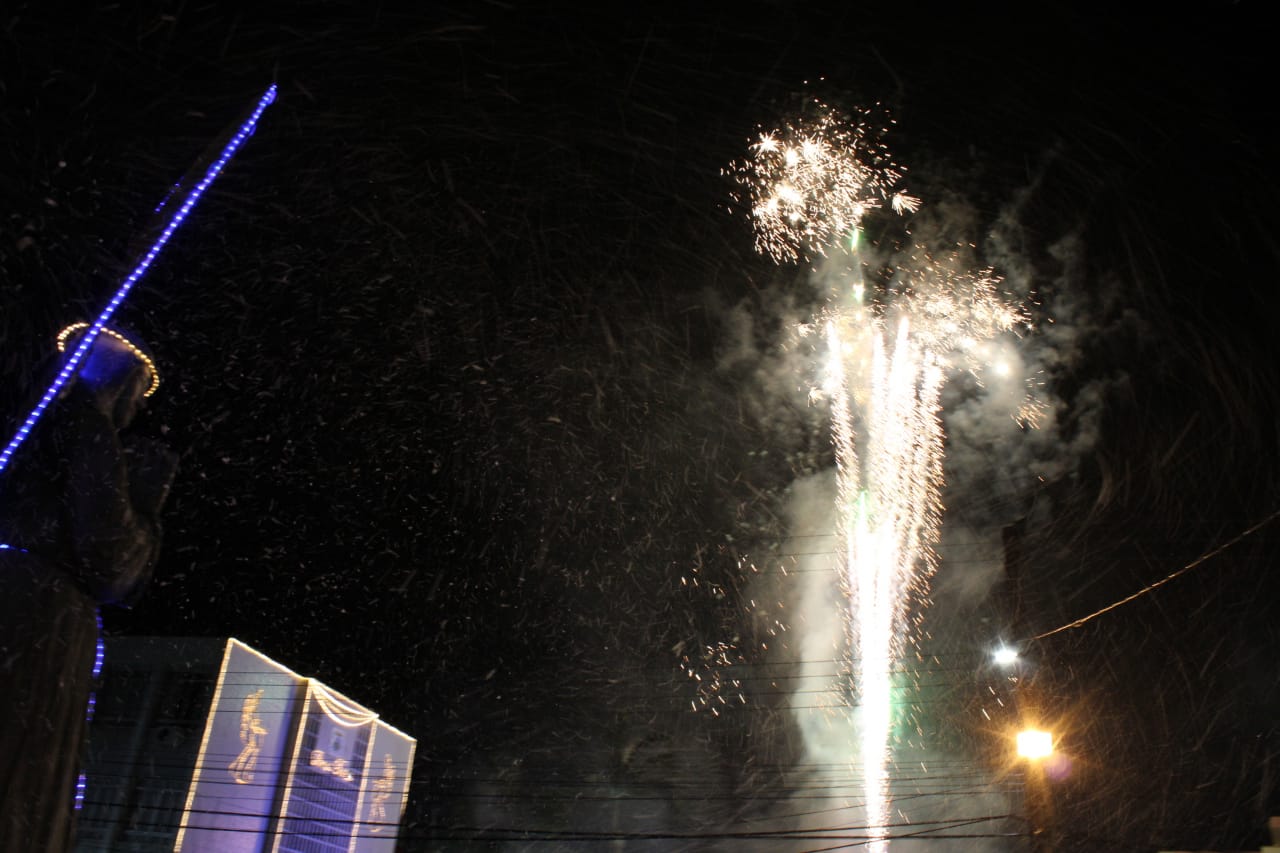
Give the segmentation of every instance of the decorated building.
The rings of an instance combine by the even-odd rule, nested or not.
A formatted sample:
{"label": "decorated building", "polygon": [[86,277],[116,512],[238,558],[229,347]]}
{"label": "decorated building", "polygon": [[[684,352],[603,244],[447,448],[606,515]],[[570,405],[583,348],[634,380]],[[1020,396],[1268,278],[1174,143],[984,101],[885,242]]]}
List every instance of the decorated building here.
{"label": "decorated building", "polygon": [[312,678],[302,677],[237,640],[124,638],[110,642],[86,759],[86,785],[76,842],[79,851],[178,851],[192,853],[392,853],[408,792],[416,741],[380,720],[378,715]]}

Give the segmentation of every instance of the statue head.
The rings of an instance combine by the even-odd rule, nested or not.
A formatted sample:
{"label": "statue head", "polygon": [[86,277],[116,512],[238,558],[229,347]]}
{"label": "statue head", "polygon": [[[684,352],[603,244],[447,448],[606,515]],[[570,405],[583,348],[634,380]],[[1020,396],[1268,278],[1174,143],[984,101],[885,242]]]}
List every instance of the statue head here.
{"label": "statue head", "polygon": [[[159,385],[159,377],[154,360],[140,338],[114,328],[104,327],[80,367],[78,374],[79,381],[86,383],[99,398],[110,401],[110,415],[116,428],[123,429],[131,423],[144,399],[151,396]],[[78,344],[91,325],[80,321],[65,328],[58,335],[57,342],[60,351],[65,352]]]}

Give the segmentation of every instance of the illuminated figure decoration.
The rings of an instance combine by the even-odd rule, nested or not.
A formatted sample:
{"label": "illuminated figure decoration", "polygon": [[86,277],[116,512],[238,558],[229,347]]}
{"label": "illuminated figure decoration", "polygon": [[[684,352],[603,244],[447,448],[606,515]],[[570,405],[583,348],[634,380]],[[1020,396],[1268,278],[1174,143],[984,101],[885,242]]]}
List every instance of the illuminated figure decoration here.
{"label": "illuminated figure decoration", "polygon": [[262,739],[270,732],[262,725],[262,720],[258,713],[264,690],[260,689],[247,695],[244,700],[241,712],[240,729],[241,751],[228,767],[236,783],[241,784],[253,783],[254,773],[261,750]]}
{"label": "illuminated figure decoration", "polygon": [[372,826],[371,831],[376,834],[382,831],[387,817],[386,804],[396,783],[396,771],[393,759],[390,753],[385,753],[384,758],[382,776],[372,783],[372,787],[375,792],[371,802],[367,819]]}

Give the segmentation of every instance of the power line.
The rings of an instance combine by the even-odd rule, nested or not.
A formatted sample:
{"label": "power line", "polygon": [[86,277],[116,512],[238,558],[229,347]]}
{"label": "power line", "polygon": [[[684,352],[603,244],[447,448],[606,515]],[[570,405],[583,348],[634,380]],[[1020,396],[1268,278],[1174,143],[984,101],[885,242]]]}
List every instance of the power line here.
{"label": "power line", "polygon": [[[996,833],[931,835],[983,823],[1023,819],[1015,814],[1008,813],[944,819],[896,822],[883,825],[855,824],[787,829],[740,831],[653,831],[550,829],[510,826],[412,825],[398,833],[400,840],[591,842],[645,840],[659,841],[700,840],[776,841],[783,840],[846,841],[869,842],[883,839],[928,838],[986,838],[1015,837],[1024,833]],[[290,818],[286,817],[273,829],[199,826],[179,820],[149,822],[147,830],[214,829],[221,833],[246,833],[271,836],[313,838],[350,838],[351,832],[324,830],[313,827],[301,830],[283,828]],[[397,824],[351,819],[326,820],[322,823],[358,827],[389,827]],[[189,814],[236,817],[246,816],[238,812],[192,809]],[[85,824],[114,824],[110,819],[81,816],[80,821]]]}
{"label": "power line", "polygon": [[1271,522],[1280,517],[1280,508],[1270,515],[1245,530],[1230,540],[1204,554],[1160,580],[1124,598],[1079,619],[1049,631],[1033,636],[1030,640],[1039,640],[1067,630],[1078,628],[1097,617],[1120,607],[1156,589],[1199,566],[1243,540]]}

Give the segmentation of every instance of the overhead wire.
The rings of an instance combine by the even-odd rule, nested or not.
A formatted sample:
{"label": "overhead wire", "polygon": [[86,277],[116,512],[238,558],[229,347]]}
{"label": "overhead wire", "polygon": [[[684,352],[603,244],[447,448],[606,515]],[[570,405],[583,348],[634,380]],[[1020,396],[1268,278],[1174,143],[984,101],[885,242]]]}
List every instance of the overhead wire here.
{"label": "overhead wire", "polygon": [[1144,596],[1203,564],[1232,547],[1280,517],[1280,508],[1269,515],[1241,532],[1231,539],[1205,553],[1161,579],[1127,596],[1085,616],[1056,628],[1030,637],[1032,641],[1046,638],[1062,632],[1080,627],[1096,618]]}

